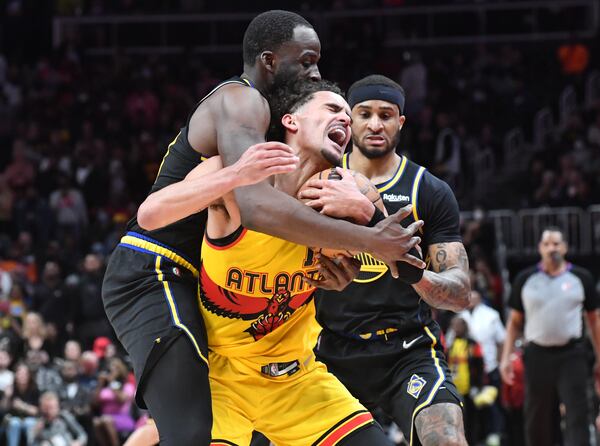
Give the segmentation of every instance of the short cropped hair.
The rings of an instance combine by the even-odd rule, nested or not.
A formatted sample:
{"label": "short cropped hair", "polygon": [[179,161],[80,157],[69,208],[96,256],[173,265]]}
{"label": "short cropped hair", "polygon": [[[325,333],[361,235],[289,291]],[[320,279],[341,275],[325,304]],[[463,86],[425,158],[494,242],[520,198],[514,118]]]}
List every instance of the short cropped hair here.
{"label": "short cropped hair", "polygon": [[301,16],[292,12],[281,10],[272,10],[260,14],[253,19],[248,26],[245,32],[243,40],[243,58],[244,64],[250,65],[254,64],[257,56],[266,50],[275,51],[284,43],[290,41],[293,37],[294,29],[299,26],[305,26],[313,29],[311,24]]}
{"label": "short cropped hair", "polygon": [[541,232],[540,235],[540,241],[545,231],[546,232],[556,232],[561,234],[562,241],[567,244],[568,242],[565,232],[561,227],[554,225],[549,225],[544,227],[543,227]]}
{"label": "short cropped hair", "polygon": [[311,81],[299,80],[296,82],[288,85],[277,90],[270,96],[269,103],[271,110],[271,123],[268,138],[270,140],[283,141],[285,136],[285,130],[281,122],[282,117],[289,113],[293,113],[311,100],[315,93],[322,91],[329,91],[343,96],[343,92],[336,83],[325,80]]}

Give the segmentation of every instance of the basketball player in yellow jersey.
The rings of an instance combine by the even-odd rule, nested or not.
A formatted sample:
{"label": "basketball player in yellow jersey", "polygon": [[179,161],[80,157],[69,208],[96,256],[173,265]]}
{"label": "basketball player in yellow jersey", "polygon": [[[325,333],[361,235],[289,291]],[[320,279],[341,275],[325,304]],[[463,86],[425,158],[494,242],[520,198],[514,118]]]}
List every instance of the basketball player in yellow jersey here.
{"label": "basketball player in yellow jersey", "polygon": [[[316,324],[313,297],[315,279],[319,276],[316,260],[308,248],[271,236],[245,229],[241,225],[239,210],[231,193],[209,207],[206,235],[202,248],[202,262],[200,274],[201,307],[208,334],[211,391],[213,404],[213,445],[248,446],[253,429],[262,432],[278,446],[339,445],[390,445],[381,428],[373,422],[371,414],[315,359],[312,351],[319,328]],[[274,187],[294,197],[303,183],[312,175],[339,161],[350,138],[350,109],[335,85],[322,81],[298,85],[284,96],[282,109],[286,111],[281,120],[286,142],[298,154],[300,168],[291,173],[274,177]],[[354,216],[366,221],[374,211],[358,205]],[[212,161],[203,165],[205,169],[219,167]]]}

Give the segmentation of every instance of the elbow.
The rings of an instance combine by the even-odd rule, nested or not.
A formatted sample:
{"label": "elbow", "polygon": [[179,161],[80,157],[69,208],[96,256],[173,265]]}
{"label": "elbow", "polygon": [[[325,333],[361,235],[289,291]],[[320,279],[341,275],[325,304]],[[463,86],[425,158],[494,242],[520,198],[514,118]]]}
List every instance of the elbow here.
{"label": "elbow", "polygon": [[459,312],[468,309],[471,305],[471,289],[470,282],[467,280],[463,285],[463,289],[460,294],[461,298],[456,300],[456,307],[452,311]]}
{"label": "elbow", "polygon": [[158,207],[151,204],[145,201],[139,208],[137,214],[137,222],[141,228],[147,231],[151,231],[159,228],[159,216]]}

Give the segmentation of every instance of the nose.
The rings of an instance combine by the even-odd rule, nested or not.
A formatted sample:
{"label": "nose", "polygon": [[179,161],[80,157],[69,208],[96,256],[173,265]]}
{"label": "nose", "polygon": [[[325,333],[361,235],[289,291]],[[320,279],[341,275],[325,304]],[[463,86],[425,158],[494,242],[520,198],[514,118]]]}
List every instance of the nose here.
{"label": "nose", "polygon": [[371,131],[376,132],[380,131],[383,127],[382,123],[379,117],[375,114],[373,114],[369,120],[368,123],[368,127]]}
{"label": "nose", "polygon": [[349,127],[351,123],[351,117],[344,111],[343,111],[339,113],[339,119],[341,123],[345,126]]}
{"label": "nose", "polygon": [[308,76],[311,81],[317,81],[321,80],[321,75],[319,71],[318,67],[315,66],[311,71]]}

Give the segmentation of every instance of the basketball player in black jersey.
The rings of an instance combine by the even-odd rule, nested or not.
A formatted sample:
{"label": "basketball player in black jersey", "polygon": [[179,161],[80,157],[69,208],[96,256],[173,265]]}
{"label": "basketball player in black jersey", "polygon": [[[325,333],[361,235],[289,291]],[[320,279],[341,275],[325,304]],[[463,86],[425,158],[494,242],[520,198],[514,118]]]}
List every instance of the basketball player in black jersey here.
{"label": "basketball player in black jersey", "polygon": [[[131,356],[138,383],[137,402],[150,408],[164,445],[208,445],[210,440],[211,419],[206,357],[206,333],[198,310],[197,279],[200,246],[207,214],[197,213],[164,228],[151,230],[160,226],[160,200],[150,200],[137,221],[136,217],[128,224],[128,232],[111,257],[103,284],[103,299],[106,312],[119,338]],[[244,74],[218,85],[195,109],[186,124],[168,147],[150,196],[166,186],[178,183],[205,158],[219,154],[225,166],[232,167],[249,147],[261,153],[260,158],[269,157],[256,145],[264,144],[270,117],[267,95],[277,86],[298,79],[320,79],[317,63],[320,57],[320,42],[312,26],[297,14],[284,11],[269,11],[258,16],[251,22],[244,36]],[[235,193],[243,224],[246,228],[284,238],[300,244],[370,251],[394,267],[396,259],[423,267],[425,263],[407,252],[421,240],[414,235],[415,227],[406,230],[399,224],[404,214],[398,213],[369,228],[338,221],[319,215],[263,181],[236,189]],[[179,187],[167,197],[176,202],[195,191]],[[273,143],[272,149],[286,151],[283,145]]]}
{"label": "basketball player in black jersey", "polygon": [[[317,318],[323,329],[316,351],[318,357],[367,408],[381,407],[401,428],[411,445],[466,445],[459,396],[453,384],[440,344],[440,327],[432,320],[430,307],[458,311],[466,307],[469,299],[468,259],[459,234],[459,210],[454,196],[448,185],[421,167],[395,152],[403,123],[404,92],[398,84],[383,76],[373,75],[356,82],[349,88],[348,101],[352,109],[352,131],[353,151],[344,156],[344,166],[364,174],[377,185],[389,214],[409,203],[413,205],[413,214],[401,223],[405,226],[415,220],[423,219],[421,248],[429,260],[430,269],[424,271],[405,264],[400,270],[400,279],[394,279],[384,264],[365,254],[361,254],[362,265],[360,274],[343,292],[321,291],[317,303]],[[308,204],[334,215],[344,212],[345,189],[352,186],[353,177],[342,171],[343,181],[314,180],[312,188],[305,191],[301,197],[313,200]]]}

